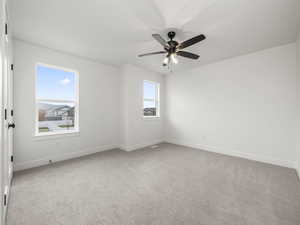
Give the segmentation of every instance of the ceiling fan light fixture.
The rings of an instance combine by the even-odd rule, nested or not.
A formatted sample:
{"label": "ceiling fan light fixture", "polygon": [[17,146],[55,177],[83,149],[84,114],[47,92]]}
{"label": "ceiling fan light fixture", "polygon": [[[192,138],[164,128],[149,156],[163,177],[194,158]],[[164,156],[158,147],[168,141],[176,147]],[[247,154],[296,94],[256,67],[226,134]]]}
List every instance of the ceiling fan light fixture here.
{"label": "ceiling fan light fixture", "polygon": [[173,55],[172,53],[170,57],[171,59],[174,64],[178,64],[178,60],[175,55],[175,52]]}
{"label": "ceiling fan light fixture", "polygon": [[168,64],[170,60],[169,57],[165,57],[163,61],[163,64],[166,65]]}

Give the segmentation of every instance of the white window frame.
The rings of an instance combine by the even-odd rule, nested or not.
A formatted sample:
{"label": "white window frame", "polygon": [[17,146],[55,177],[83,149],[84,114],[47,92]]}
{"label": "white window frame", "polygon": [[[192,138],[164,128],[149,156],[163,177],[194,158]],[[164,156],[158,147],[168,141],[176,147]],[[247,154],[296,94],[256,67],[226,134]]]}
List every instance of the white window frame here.
{"label": "white window frame", "polygon": [[[160,83],[158,82],[147,80],[143,80],[142,87],[143,85],[143,91],[142,93],[143,97],[142,108],[142,112],[143,118],[160,118]],[[146,82],[151,83],[155,85],[155,99],[151,99],[147,98],[144,97],[144,83]],[[156,111],[156,115],[154,116],[145,116],[144,113],[144,101],[148,101],[155,102]]]}
{"label": "white window frame", "polygon": [[[43,136],[64,135],[68,134],[79,133],[79,73],[75,70],[70,69],[58,66],[43,63],[37,62],[35,68],[35,129],[34,136],[39,137]],[[56,99],[38,99],[37,96],[38,78],[37,80],[38,74],[38,66],[41,66],[55,69],[62,70],[66,72],[69,72],[74,73],[75,77],[75,99],[74,101],[70,100]],[[75,108],[74,113],[75,113],[74,118],[75,116],[74,122],[75,120],[74,129],[72,130],[67,130],[51,132],[46,132],[40,133],[39,130],[39,120],[38,122],[39,117],[38,102],[42,102],[41,101],[51,102],[74,103]]]}

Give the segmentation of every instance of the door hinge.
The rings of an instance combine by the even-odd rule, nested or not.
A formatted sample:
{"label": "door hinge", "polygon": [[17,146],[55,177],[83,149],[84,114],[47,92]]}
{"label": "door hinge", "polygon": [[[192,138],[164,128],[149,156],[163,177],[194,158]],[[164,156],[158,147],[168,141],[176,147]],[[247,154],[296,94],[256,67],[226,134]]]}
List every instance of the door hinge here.
{"label": "door hinge", "polygon": [[5,35],[9,34],[8,33],[8,25],[9,24],[5,23]]}
{"label": "door hinge", "polygon": [[7,204],[7,196],[8,195],[4,194],[4,206],[8,205]]}
{"label": "door hinge", "polygon": [[12,109],[11,111],[11,116],[15,115],[14,114],[14,111]]}
{"label": "door hinge", "polygon": [[7,120],[7,109],[5,109],[4,114],[4,119]]}
{"label": "door hinge", "polygon": [[14,160],[14,157],[12,155],[11,157],[11,162],[15,161]]}
{"label": "door hinge", "polygon": [[14,65],[12,63],[11,65],[11,70],[15,69],[14,68]]}

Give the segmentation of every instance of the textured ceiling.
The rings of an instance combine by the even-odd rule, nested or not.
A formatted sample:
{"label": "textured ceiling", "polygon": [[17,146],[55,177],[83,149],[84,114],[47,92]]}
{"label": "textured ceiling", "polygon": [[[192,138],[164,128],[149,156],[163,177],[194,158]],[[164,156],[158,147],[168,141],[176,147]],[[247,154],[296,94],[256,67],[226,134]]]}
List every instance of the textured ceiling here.
{"label": "textured ceiling", "polygon": [[207,39],[199,44],[188,48],[189,51],[199,54],[201,59],[195,61],[179,58],[180,63],[173,67],[174,72],[236,56],[288,43],[295,41],[299,28],[300,13],[299,0],[176,0],[89,0],[82,1],[75,0],[12,0],[10,9],[13,26],[13,34],[15,38],[95,60],[105,63],[118,66],[126,63],[130,63],[159,72],[167,72],[167,68],[161,67],[163,55],[160,55],[138,58],[137,54],[161,50],[160,45],[151,38],[151,33],[159,33],[165,37],[167,31],[174,27],[178,34],[175,39],[182,41],[202,33],[206,35]]}

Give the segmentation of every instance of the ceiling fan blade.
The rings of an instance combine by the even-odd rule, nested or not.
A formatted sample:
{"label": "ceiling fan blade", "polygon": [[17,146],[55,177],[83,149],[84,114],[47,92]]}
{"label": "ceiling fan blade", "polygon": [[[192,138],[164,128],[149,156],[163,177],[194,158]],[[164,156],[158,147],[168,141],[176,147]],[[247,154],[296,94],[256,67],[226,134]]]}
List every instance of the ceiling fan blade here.
{"label": "ceiling fan blade", "polygon": [[188,52],[184,51],[178,51],[176,54],[180,56],[192,59],[197,59],[201,56]]}
{"label": "ceiling fan blade", "polygon": [[152,55],[163,54],[168,53],[165,51],[157,51],[159,52],[155,52],[143,54],[137,55],[140,57]]}
{"label": "ceiling fan blade", "polygon": [[167,44],[166,40],[163,39],[160,34],[152,34],[152,37],[160,43],[163,47],[168,49],[169,47],[168,42]]}
{"label": "ceiling fan blade", "polygon": [[195,44],[207,38],[202,34],[197,36],[196,36],[183,42],[180,44],[179,45],[178,49],[183,49],[190,46]]}

